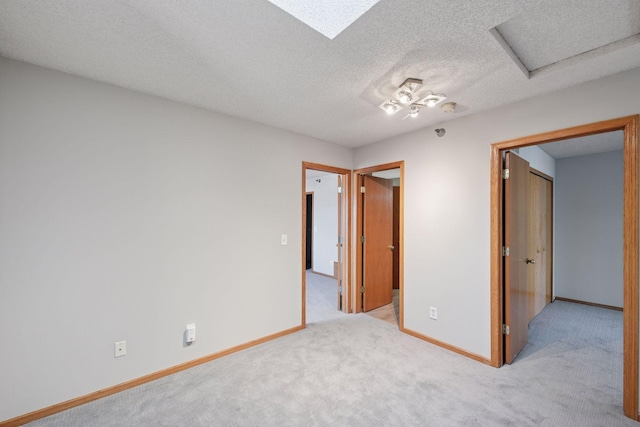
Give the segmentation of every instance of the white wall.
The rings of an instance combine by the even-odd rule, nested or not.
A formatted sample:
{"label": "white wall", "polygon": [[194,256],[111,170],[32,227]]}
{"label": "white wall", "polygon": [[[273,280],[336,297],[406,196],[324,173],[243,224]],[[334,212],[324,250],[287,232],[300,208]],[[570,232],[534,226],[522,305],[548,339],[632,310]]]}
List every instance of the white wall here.
{"label": "white wall", "polygon": [[312,271],[332,276],[334,275],[334,262],[338,261],[337,257],[338,253],[337,245],[338,237],[338,195],[337,191],[338,183],[338,174],[329,174],[317,178],[307,179],[306,190],[314,193],[313,204],[313,226]]}
{"label": "white wall", "polygon": [[556,163],[555,189],[556,193],[555,276],[555,296],[619,307],[623,307],[623,151],[619,150],[606,153],[558,159]]}
{"label": "white wall", "polygon": [[[5,351],[0,352],[0,420],[4,420],[297,326],[301,325],[301,174],[303,160],[351,169],[352,151],[343,147],[30,65],[0,58],[0,323],[0,341]],[[192,347],[183,347],[184,324],[197,324],[197,340]],[[128,355],[114,360],[114,341],[127,340]],[[280,246],[280,234],[289,234],[288,246]]]}
{"label": "white wall", "polygon": [[[354,167],[359,168],[401,160],[405,160],[405,180],[403,184],[405,193],[404,252],[405,324],[407,328],[486,358],[490,358],[490,220],[490,144],[505,140],[640,113],[640,68],[616,75],[449,122],[357,149]],[[438,321],[430,320],[428,314],[430,305],[438,308]],[[446,127],[446,137],[438,138],[433,130],[437,127]]]}

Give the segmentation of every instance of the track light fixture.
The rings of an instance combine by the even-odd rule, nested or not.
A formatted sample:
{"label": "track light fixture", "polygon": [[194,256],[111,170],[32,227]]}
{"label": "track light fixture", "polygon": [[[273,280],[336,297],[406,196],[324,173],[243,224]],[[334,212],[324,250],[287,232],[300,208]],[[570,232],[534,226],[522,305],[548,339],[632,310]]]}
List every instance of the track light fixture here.
{"label": "track light fixture", "polygon": [[382,103],[379,107],[380,108],[388,114],[390,115],[394,114],[403,108],[401,104],[398,102],[394,100],[386,100],[386,101]]}
{"label": "track light fixture", "polygon": [[393,94],[393,97],[384,101],[379,107],[388,114],[392,115],[403,109],[405,106],[409,107],[409,112],[404,118],[416,118],[422,107],[433,107],[447,98],[443,93],[434,93],[430,90],[423,93],[419,94],[423,81],[416,78],[407,78]]}

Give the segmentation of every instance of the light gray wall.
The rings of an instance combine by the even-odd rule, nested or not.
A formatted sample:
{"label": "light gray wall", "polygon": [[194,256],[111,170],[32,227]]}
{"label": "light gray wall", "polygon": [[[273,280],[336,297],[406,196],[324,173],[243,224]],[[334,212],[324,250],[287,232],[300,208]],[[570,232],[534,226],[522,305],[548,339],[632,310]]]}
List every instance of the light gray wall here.
{"label": "light gray wall", "polygon": [[623,307],[623,151],[619,150],[606,153],[558,159],[556,163],[555,189],[556,193],[555,274],[555,296],[619,307]]}
{"label": "light gray wall", "polygon": [[[431,127],[356,149],[354,167],[361,168],[401,160],[405,160],[404,201],[404,320],[407,328],[486,358],[490,358],[490,192],[490,144],[534,134],[640,113],[640,68],[488,111],[437,125],[446,129],[446,137],[438,138]],[[429,306],[438,307],[438,321],[429,319]]]}
{"label": "light gray wall", "polygon": [[[334,272],[334,264],[337,260],[338,220],[338,195],[337,191],[338,183],[338,174],[329,174],[322,177],[307,179],[307,191],[314,191],[313,220],[313,271],[333,276]],[[318,184],[317,179],[321,180]]]}
{"label": "light gray wall", "polygon": [[531,167],[551,177],[555,177],[555,164],[556,160],[538,147],[536,146],[531,146],[527,147],[522,147],[518,149],[518,155],[528,161]]}
{"label": "light gray wall", "polygon": [[[640,73],[638,69],[446,123],[447,136],[437,139],[432,127],[351,151],[328,143],[33,66],[0,58],[0,326],[0,343],[10,343],[11,351],[0,352],[0,421],[135,378],[300,324],[301,302],[301,161],[306,161],[353,169],[405,159],[405,302],[405,325],[411,329],[486,358],[490,357],[489,218],[489,148],[491,143],[640,112]],[[181,346],[184,324],[196,322],[198,339],[193,347]],[[113,341],[128,340],[128,356],[113,359]],[[438,321],[428,319],[428,306],[438,306]],[[289,234],[289,246],[280,246],[280,234]]]}
{"label": "light gray wall", "polygon": [[[352,150],[325,142],[11,60],[0,58],[0,326],[0,341],[4,350],[0,352],[0,420],[4,420],[301,325],[301,174],[303,160],[351,169]],[[184,325],[193,322],[197,324],[197,340],[191,347],[183,347]],[[128,355],[114,360],[114,341],[127,340]],[[288,234],[288,246],[280,246],[280,234]]]}

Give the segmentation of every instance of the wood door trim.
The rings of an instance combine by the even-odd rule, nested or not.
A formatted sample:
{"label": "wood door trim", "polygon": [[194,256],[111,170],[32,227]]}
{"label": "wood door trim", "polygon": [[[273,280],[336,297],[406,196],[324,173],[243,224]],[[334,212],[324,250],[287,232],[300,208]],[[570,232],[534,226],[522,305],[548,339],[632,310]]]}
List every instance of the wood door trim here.
{"label": "wood door trim", "polygon": [[313,170],[342,175],[343,179],[343,195],[344,199],[343,208],[346,209],[345,216],[344,232],[345,240],[343,244],[343,268],[344,272],[343,287],[343,294],[348,301],[344,306],[346,312],[350,312],[349,307],[349,301],[351,293],[351,239],[352,205],[349,201],[351,200],[351,179],[352,171],[350,170],[316,163],[302,161],[302,228],[301,265],[302,269],[301,280],[302,286],[301,299],[301,327],[306,328],[306,226],[305,222],[306,216],[306,176],[307,170]]}
{"label": "wood door trim", "polygon": [[356,209],[356,216],[353,242],[355,247],[355,266],[352,278],[355,285],[353,288],[353,312],[362,312],[362,295],[359,291],[362,285],[362,246],[356,243],[360,238],[359,234],[362,229],[362,202],[359,188],[362,184],[362,176],[370,173],[399,168],[400,172],[399,240],[400,253],[399,256],[399,326],[400,330],[404,330],[404,189],[405,185],[404,170],[404,161],[393,162],[354,170],[354,181],[358,187],[353,193]]}
{"label": "wood door trim", "polygon": [[534,145],[566,139],[619,130],[624,130],[624,203],[624,251],[623,256],[624,268],[623,279],[624,283],[623,324],[624,332],[623,367],[623,409],[626,416],[633,419],[638,419],[638,322],[638,281],[639,277],[638,264],[639,247],[638,198],[639,183],[638,178],[639,155],[638,132],[639,115],[633,115],[524,137],[496,143],[491,145],[490,176],[490,264],[491,330],[491,365],[497,367],[502,365],[503,344],[502,339],[502,310],[503,296],[502,285],[503,281],[501,248],[502,242],[502,195],[503,183],[501,177],[502,152],[509,149]]}

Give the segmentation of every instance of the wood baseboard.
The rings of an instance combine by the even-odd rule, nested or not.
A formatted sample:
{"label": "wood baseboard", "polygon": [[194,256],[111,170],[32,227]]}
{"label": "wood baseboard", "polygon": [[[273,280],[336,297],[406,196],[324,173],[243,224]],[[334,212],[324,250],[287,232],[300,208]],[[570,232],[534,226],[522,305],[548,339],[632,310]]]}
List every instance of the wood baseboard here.
{"label": "wood baseboard", "polygon": [[619,311],[623,311],[623,307],[619,307],[607,305],[596,303],[589,302],[561,297],[555,297],[554,300],[562,301],[580,304],[592,306],[602,308],[614,310]]}
{"label": "wood baseboard", "polygon": [[0,421],[0,427],[16,427],[63,411],[93,401],[103,398],[158,379],[214,360],[281,337],[304,329],[304,326],[301,325],[270,335],[215,353],[141,377],[76,398],[19,416],[5,421]]}
{"label": "wood baseboard", "polygon": [[491,366],[491,360],[487,358],[481,356],[467,351],[457,347],[438,340],[434,339],[422,334],[412,330],[403,327],[399,327],[401,331],[407,334],[428,342],[448,350],[459,354],[477,361],[487,365]]}

